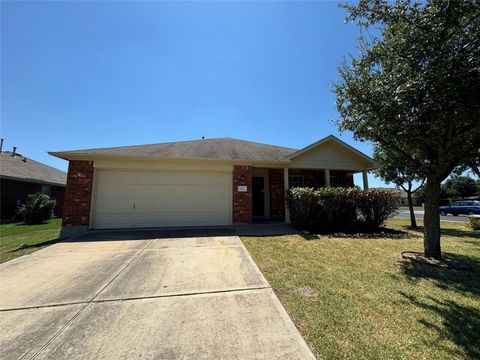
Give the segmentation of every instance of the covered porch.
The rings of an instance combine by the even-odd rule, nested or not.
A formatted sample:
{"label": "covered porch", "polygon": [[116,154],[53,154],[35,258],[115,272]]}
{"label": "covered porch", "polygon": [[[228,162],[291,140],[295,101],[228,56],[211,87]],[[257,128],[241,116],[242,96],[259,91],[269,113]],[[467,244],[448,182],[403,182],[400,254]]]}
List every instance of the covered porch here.
{"label": "covered porch", "polygon": [[368,172],[378,167],[377,163],[372,159],[334,136],[329,136],[290,155],[278,161],[268,163],[262,162],[245,165],[235,165],[233,171],[233,224],[259,222],[267,220],[289,222],[289,216],[285,198],[286,191],[293,187],[354,187],[354,174],[362,173],[364,189],[368,189]]}
{"label": "covered porch", "polygon": [[[351,170],[319,169],[284,168],[280,169],[262,168],[253,167],[251,171],[251,196],[252,222],[277,221],[288,221],[288,212],[285,201],[285,192],[292,187],[311,187],[315,188],[326,187],[354,187],[354,175],[360,171]],[[363,185],[364,189],[368,189],[368,170],[362,171],[363,176]]]}

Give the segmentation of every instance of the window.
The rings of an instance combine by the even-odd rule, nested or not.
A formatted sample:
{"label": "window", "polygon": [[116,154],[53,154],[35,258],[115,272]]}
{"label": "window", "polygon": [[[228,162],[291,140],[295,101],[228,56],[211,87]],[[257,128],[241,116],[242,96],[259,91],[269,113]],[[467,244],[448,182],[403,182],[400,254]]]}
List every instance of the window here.
{"label": "window", "polygon": [[289,175],[289,188],[300,187],[304,187],[304,176],[302,175]]}
{"label": "window", "polygon": [[41,190],[42,193],[46,195],[51,196],[51,186],[49,185],[42,185]]}

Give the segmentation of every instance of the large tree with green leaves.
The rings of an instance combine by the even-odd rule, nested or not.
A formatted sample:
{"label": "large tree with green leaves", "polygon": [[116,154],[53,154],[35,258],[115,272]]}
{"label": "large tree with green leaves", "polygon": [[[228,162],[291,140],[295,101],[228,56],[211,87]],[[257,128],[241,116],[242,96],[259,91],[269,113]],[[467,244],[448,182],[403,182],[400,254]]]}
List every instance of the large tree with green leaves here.
{"label": "large tree with green leaves", "polygon": [[407,195],[408,204],[409,208],[411,225],[412,228],[417,228],[417,224],[413,207],[413,201],[412,196],[416,191],[420,189],[423,184],[425,179],[419,174],[411,169],[410,167],[406,166],[404,161],[392,152],[383,148],[377,144],[374,148],[373,158],[380,164],[380,167],[374,171],[375,175],[379,177],[387,184],[393,183],[398,187],[404,190]]}
{"label": "large tree with green leaves", "polygon": [[356,139],[372,141],[391,152],[410,169],[426,179],[425,191],[424,240],[425,256],[441,259],[439,204],[440,184],[455,168],[472,166],[478,164],[480,143],[480,4],[478,0],[447,1],[443,0],[420,1],[400,0],[393,2],[382,0],[362,0],[356,5],[341,5],[349,11],[347,20],[355,23],[360,27],[359,54],[339,67],[341,78],[335,85],[338,109],[341,116],[339,127],[341,131],[351,131]]}
{"label": "large tree with green leaves", "polygon": [[467,176],[453,176],[447,180],[444,184],[447,196],[454,198],[462,198],[470,196],[479,195],[480,190],[477,185],[476,181],[474,179]]}

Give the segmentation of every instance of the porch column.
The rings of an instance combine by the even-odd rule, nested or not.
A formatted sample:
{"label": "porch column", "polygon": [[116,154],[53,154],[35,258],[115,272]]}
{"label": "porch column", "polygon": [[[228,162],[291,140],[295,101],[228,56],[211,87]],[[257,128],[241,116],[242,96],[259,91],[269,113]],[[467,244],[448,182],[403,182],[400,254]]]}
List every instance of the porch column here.
{"label": "porch column", "polygon": [[330,175],[330,169],[326,169],[324,170],[325,172],[325,187],[329,187],[331,186]]}
{"label": "porch column", "polygon": [[[284,190],[285,194],[286,192],[289,188],[289,183],[288,168],[284,168]],[[285,223],[290,223],[290,217],[289,208],[288,210],[286,199],[285,200]]]}
{"label": "porch column", "polygon": [[362,171],[363,177],[363,185],[364,191],[365,191],[369,190],[368,181],[368,172],[369,171],[366,170]]}

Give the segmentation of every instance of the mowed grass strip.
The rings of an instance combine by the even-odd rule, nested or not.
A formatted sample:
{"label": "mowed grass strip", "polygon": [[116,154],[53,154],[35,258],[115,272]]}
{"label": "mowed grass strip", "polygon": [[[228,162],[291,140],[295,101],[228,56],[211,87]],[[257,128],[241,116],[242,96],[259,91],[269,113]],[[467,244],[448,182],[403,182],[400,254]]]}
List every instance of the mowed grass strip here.
{"label": "mowed grass strip", "polygon": [[[423,251],[423,240],[420,236],[409,239],[357,239],[320,237],[309,240],[300,235],[261,237],[241,237],[244,243],[317,357],[321,359],[480,359],[480,233],[469,229],[462,223],[442,222],[442,244],[445,255],[470,266],[471,271],[444,269],[402,259],[401,251]],[[397,219],[388,221],[388,227],[404,231],[409,219]]]}
{"label": "mowed grass strip", "polygon": [[[53,219],[43,224],[35,225],[26,225],[21,223],[1,224],[0,227],[0,263],[10,260],[17,257],[31,253],[58,241],[61,224],[61,219]],[[26,244],[27,248],[20,249],[21,244]]]}

